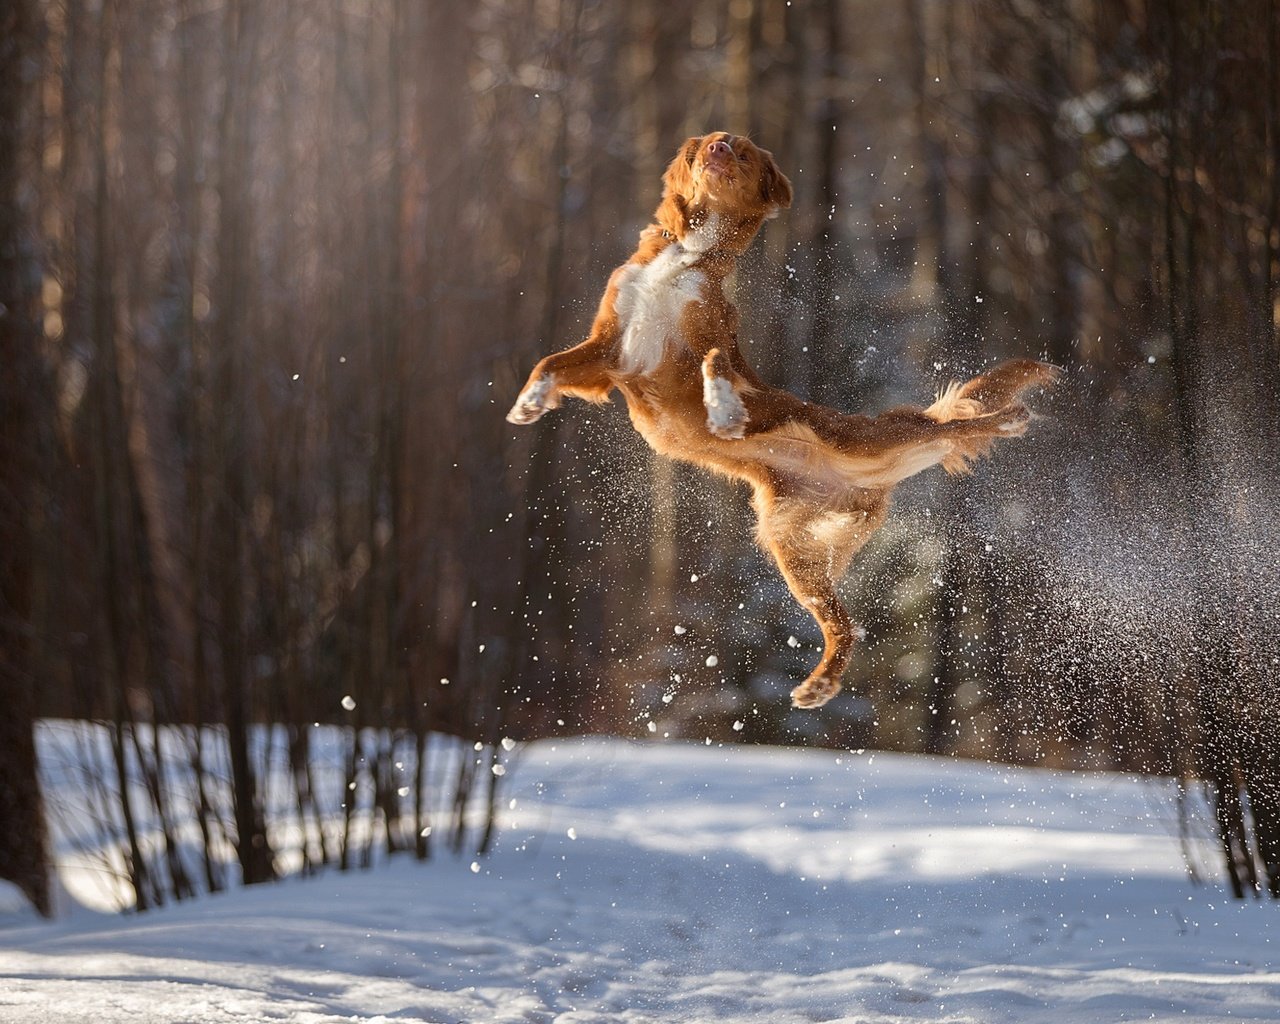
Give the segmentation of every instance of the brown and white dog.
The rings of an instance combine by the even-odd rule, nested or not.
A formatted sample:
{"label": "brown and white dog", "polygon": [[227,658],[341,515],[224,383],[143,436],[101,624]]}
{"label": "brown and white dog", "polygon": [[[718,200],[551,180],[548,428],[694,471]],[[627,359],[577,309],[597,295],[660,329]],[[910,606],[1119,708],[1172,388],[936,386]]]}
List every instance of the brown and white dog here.
{"label": "brown and white dog", "polygon": [[1010,361],[962,385],[951,384],[929,408],[899,407],[874,418],[846,414],[805,401],[761,381],[737,348],[738,315],[723,286],[763,223],[791,204],[792,187],[770,154],[743,137],[717,132],[687,140],[665,173],[663,199],[631,258],[612,273],[587,340],[538,362],[506,419],[515,424],[532,424],[566,395],[603,403],[615,387],[623,394],[634,426],[656,451],[745,481],[752,486],[759,543],[772,555],[796,599],[818,620],[826,645],[820,663],[792,695],[795,707],[818,708],[838,692],[853,649],[855,628],[835,589],[852,558],[885,519],[892,489],[902,480],[938,463],[951,473],[962,472],[997,439],[1022,435],[1031,416],[1019,399],[1025,390],[1055,380],[1056,368],[1030,359]]}

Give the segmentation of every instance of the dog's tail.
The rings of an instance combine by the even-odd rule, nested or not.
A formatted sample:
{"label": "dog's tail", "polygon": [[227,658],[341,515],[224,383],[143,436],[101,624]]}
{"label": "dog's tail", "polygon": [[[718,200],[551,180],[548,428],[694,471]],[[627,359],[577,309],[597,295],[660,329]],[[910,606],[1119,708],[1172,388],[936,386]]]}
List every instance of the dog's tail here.
{"label": "dog's tail", "polygon": [[1050,364],[1026,359],[1006,361],[984,374],[963,383],[953,382],[943,389],[936,401],[925,410],[926,415],[940,423],[958,419],[970,419],[1004,410],[1018,401],[1023,393],[1034,387],[1051,385],[1061,377],[1061,369]]}
{"label": "dog's tail", "polygon": [[988,372],[963,383],[953,382],[943,389],[935,402],[924,411],[925,415],[940,423],[958,420],[988,420],[991,426],[990,432],[977,432],[954,445],[953,451],[941,462],[948,473],[966,473],[974,460],[985,453],[997,438],[1022,435],[1031,415],[1021,401],[1022,395],[1033,388],[1053,385],[1061,376],[1061,370],[1052,364],[1022,359],[1003,362]]}

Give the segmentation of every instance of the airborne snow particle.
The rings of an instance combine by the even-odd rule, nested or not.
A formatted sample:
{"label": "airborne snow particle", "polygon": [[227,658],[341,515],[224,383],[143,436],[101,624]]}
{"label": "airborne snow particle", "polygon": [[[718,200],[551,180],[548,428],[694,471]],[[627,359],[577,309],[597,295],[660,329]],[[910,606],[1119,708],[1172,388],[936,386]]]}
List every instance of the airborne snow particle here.
{"label": "airborne snow particle", "polygon": [[500,777],[506,775],[506,769],[504,765],[500,764],[496,764],[492,766],[491,770],[494,776]]}
{"label": "airborne snow particle", "polygon": [[697,582],[699,578],[698,574],[695,573],[691,575],[690,580],[692,582]]}
{"label": "airborne snow particle", "polygon": [[796,648],[800,646],[800,642],[794,635],[790,635],[787,640],[788,647]]}
{"label": "airborne snow particle", "polygon": [[708,668],[715,668],[718,664],[718,657],[715,655],[711,655],[707,657],[705,664]]}
{"label": "airborne snow particle", "polygon": [[349,695],[345,695],[341,701],[341,706],[348,711],[354,710],[356,706],[356,702],[353,697]]}
{"label": "airborne snow particle", "polygon": [[732,725],[733,731],[741,731],[744,727],[744,723],[740,720],[735,720]]}
{"label": "airborne snow particle", "polygon": [[473,861],[470,865],[470,869],[472,873],[479,873],[480,869],[480,866],[478,862]]}
{"label": "airborne snow particle", "polygon": [[566,834],[570,840],[576,840],[577,836],[576,829],[573,827],[568,827]]}
{"label": "airborne snow particle", "polygon": [[684,635],[687,631],[686,627],[677,624],[674,628],[674,633],[677,635]]}
{"label": "airborne snow particle", "polygon": [[426,826],[420,831],[420,836],[425,838],[430,836],[432,832],[432,826]]}
{"label": "airborne snow particle", "polygon": [[513,749],[516,745],[516,741],[509,737],[505,737],[501,740],[501,744],[504,750],[509,751]]}

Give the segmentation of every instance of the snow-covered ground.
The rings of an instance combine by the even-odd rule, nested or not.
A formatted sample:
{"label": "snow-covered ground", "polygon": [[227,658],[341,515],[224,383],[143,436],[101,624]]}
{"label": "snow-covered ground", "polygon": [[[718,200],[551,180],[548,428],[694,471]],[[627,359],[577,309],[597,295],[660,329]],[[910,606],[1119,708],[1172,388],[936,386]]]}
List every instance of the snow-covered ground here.
{"label": "snow-covered ground", "polygon": [[0,915],[0,1021],[116,1022],[337,1021],[521,1022],[951,1022],[1280,1021],[1280,905],[1226,899],[1209,849],[1195,850],[1211,884],[1195,887],[1187,879],[1167,789],[1119,775],[1060,774],[884,754],[705,747],[600,740],[533,744],[511,767],[502,833],[494,855],[478,863],[447,857],[241,890],[127,918],[75,908],[51,926],[14,912]]}

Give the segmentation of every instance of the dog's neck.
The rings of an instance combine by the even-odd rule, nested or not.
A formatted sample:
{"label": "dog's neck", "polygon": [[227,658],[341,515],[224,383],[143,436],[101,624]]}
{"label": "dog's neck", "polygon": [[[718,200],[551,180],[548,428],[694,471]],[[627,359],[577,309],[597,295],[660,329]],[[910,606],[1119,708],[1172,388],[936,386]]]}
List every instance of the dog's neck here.
{"label": "dog's neck", "polygon": [[748,247],[763,222],[763,217],[735,217],[733,213],[709,209],[705,200],[692,203],[681,197],[668,197],[659,208],[656,215],[657,225],[664,239],[678,242],[691,259],[701,267],[714,269],[717,265],[724,265],[726,271],[731,270],[737,259]]}
{"label": "dog's neck", "polygon": [[[723,214],[702,209],[696,209],[686,212],[679,224],[660,228],[663,239],[678,244],[683,252],[686,266],[695,266],[720,278],[732,273],[741,254],[750,243],[759,226],[745,222],[734,222]],[[673,232],[672,226],[681,229]]]}
{"label": "dog's neck", "polygon": [[683,248],[690,253],[700,256],[713,253],[722,248],[726,239],[728,225],[720,213],[704,211],[693,215],[689,218],[689,227],[679,241]]}

